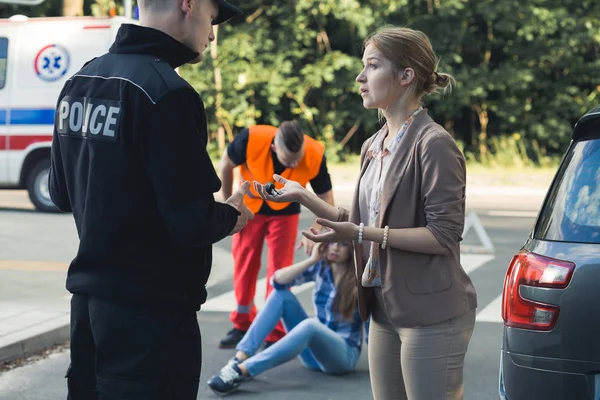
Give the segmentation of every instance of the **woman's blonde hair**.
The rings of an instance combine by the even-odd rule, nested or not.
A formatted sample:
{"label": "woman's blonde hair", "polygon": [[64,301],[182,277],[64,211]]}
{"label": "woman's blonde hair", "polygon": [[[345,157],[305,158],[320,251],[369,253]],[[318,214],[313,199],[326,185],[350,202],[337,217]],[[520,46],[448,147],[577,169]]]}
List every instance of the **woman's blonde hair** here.
{"label": "woman's blonde hair", "polygon": [[364,42],[365,49],[370,43],[385,56],[391,62],[396,73],[410,67],[414,70],[415,76],[410,89],[412,93],[419,101],[423,96],[439,92],[449,92],[456,83],[453,77],[449,74],[437,72],[439,61],[433,50],[430,40],[425,33],[405,27],[384,26],[367,37]]}

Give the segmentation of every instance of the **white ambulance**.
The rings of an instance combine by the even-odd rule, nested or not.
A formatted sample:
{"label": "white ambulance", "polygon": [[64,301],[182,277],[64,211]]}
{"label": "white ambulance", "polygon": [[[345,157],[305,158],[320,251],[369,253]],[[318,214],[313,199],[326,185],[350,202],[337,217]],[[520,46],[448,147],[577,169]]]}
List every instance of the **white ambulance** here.
{"label": "white ambulance", "polygon": [[19,188],[28,190],[30,199],[39,211],[57,211],[49,196],[48,185],[48,171],[55,109],[59,94],[66,80],[80,69],[84,63],[107,52],[121,24],[138,22],[123,17],[103,18],[83,17],[31,18],[15,16],[8,19],[0,19],[0,188]]}

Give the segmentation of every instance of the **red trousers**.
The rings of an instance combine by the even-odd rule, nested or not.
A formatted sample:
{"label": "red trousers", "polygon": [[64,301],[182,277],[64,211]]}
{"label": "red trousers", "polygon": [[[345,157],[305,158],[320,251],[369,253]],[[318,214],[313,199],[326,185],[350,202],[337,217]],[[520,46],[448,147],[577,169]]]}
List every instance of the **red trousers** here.
{"label": "red trousers", "polygon": [[[293,263],[296,238],[299,224],[299,214],[291,215],[274,216],[257,214],[246,226],[243,230],[233,236],[232,241],[232,250],[234,262],[234,289],[238,308],[230,313],[230,318],[235,328],[245,331],[248,330],[257,312],[254,301],[257,280],[261,265],[262,250],[265,238],[268,247],[267,268],[267,285],[266,296],[270,294],[272,288],[270,280],[275,271]],[[286,334],[281,321],[265,340],[275,342]]]}

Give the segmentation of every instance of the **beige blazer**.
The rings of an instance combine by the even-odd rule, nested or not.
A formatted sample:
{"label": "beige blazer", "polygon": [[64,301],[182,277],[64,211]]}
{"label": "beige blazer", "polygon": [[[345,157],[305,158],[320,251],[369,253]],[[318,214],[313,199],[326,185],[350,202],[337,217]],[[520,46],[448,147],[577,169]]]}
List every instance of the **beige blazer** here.
{"label": "beige blazer", "polygon": [[[404,251],[389,247],[380,251],[382,290],[385,308],[392,323],[399,327],[425,326],[459,316],[477,307],[476,292],[470,279],[460,264],[460,246],[465,218],[465,197],[466,171],[464,158],[453,139],[446,130],[433,121],[425,110],[417,115],[393,154],[381,200],[381,228],[389,224],[390,229],[424,227],[430,230],[447,252],[443,255],[435,255]],[[368,318],[374,297],[372,288],[361,287],[361,279],[366,261],[363,257],[362,246],[355,243],[354,249],[356,278],[360,314],[364,321]],[[359,179],[356,186],[351,211],[339,208],[338,221],[350,221],[357,224],[361,223],[358,199],[361,188]],[[366,158],[366,153],[374,139],[375,134],[362,145],[360,178],[371,160]]]}

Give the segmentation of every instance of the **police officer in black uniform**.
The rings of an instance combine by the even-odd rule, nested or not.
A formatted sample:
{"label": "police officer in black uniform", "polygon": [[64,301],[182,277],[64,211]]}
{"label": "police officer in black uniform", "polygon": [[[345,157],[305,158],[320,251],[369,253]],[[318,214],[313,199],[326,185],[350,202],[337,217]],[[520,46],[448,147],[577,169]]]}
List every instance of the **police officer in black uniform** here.
{"label": "police officer in black uniform", "polygon": [[71,363],[66,377],[71,400],[144,399],[196,399],[201,365],[201,340],[196,314],[207,295],[205,287],[212,264],[212,244],[242,229],[252,214],[243,204],[244,186],[224,203],[215,202],[214,195],[221,185],[206,150],[207,126],[203,103],[195,90],[174,71],[179,65],[200,62],[203,52],[214,38],[212,26],[240,13],[238,9],[222,0],[142,0],[140,6],[140,25],[122,25],[108,53],[91,61],[67,81],[58,99],[49,183],[51,196],[58,209],[73,213],[80,240],[79,249],[69,268],[66,286],[73,295],[71,303]]}

